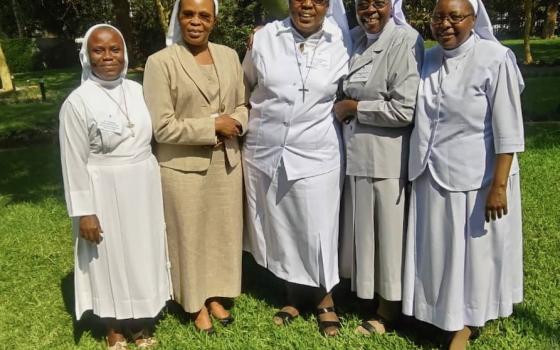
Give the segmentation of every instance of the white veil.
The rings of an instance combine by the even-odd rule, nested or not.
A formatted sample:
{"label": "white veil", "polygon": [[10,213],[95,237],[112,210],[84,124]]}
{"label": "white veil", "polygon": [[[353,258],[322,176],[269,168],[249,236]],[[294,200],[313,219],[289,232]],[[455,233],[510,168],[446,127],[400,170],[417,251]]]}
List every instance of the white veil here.
{"label": "white veil", "polygon": [[91,78],[92,74],[91,64],[89,59],[88,48],[88,42],[89,38],[93,32],[97,29],[102,28],[109,28],[113,30],[119,34],[123,42],[124,55],[125,61],[123,70],[120,75],[120,78],[124,78],[127,72],[129,60],[127,50],[126,43],[122,34],[117,28],[111,25],[107,24],[98,24],[89,28],[83,38],[82,44],[81,48],[79,52],[79,57],[82,68],[81,82],[82,83]]}

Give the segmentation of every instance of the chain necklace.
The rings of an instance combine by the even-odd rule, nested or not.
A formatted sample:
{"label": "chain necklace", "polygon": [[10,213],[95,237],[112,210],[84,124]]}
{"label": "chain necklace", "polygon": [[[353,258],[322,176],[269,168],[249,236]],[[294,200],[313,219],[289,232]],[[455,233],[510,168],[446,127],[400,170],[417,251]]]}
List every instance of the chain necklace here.
{"label": "chain necklace", "polygon": [[126,125],[129,129],[131,133],[132,137],[135,137],[134,128],[135,124],[131,122],[130,118],[129,117],[127,103],[123,85],[122,83],[120,84],[122,95],[122,96],[124,103],[124,111],[120,103],[103,88],[104,87],[98,86],[100,90],[113,101],[120,111],[125,117],[127,121],[127,125]]}
{"label": "chain necklace", "polygon": [[[299,59],[299,54],[297,51],[296,43],[294,39],[294,51],[295,53],[298,66],[298,69],[302,86],[302,87],[297,90],[302,92],[302,101],[305,102],[305,98],[306,92],[309,92],[309,89],[306,88],[306,84],[310,73],[311,71],[316,52],[319,46],[322,36],[322,32],[321,35],[314,49],[306,76],[304,79],[301,67],[302,64]],[[304,47],[304,43],[301,43],[300,50],[301,51],[303,52]]]}

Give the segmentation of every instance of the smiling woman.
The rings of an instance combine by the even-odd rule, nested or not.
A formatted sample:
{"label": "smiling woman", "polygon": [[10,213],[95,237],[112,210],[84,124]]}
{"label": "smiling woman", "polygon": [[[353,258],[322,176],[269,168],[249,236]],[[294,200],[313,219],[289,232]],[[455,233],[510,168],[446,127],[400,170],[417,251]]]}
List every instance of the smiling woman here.
{"label": "smiling woman", "polygon": [[[338,79],[347,73],[348,50],[345,46],[344,35],[347,24],[341,1],[307,0],[290,0],[289,5],[289,18],[271,23],[255,33],[252,50],[248,51],[243,63],[247,83],[251,93],[250,103],[252,107],[244,147],[244,168],[247,205],[245,249],[252,253],[257,263],[267,268],[286,283],[287,297],[284,306],[274,315],[273,320],[277,325],[285,325],[299,315],[299,309],[305,306],[305,298],[297,298],[301,291],[311,297],[313,305],[317,312],[320,332],[328,336],[337,335],[340,325],[330,291],[339,282],[337,253],[338,239],[338,219],[341,184],[341,144],[340,127],[332,112]],[[337,15],[345,19],[340,25],[331,19]]]}
{"label": "smiling woman", "polygon": [[242,202],[242,179],[239,138],[246,130],[247,112],[242,70],[236,52],[227,47],[209,42],[208,38],[216,23],[218,10],[217,0],[182,0],[175,3],[168,35],[169,47],[151,56],[146,63],[144,79],[145,99],[152,115],[157,157],[161,166],[163,191],[173,286],[176,300],[188,313],[192,313],[197,330],[213,334],[211,316],[226,326],[234,319],[224,307],[224,298],[234,298],[240,294],[241,282]]}
{"label": "smiling woman", "polygon": [[98,77],[104,80],[115,80],[122,74],[125,64],[124,43],[120,35],[114,35],[116,34],[114,30],[110,28],[105,28],[103,27],[99,29],[91,36],[87,42],[88,52],[93,73]]}
{"label": "smiling woman", "polygon": [[483,327],[487,321],[512,314],[513,305],[523,300],[522,227],[519,170],[516,154],[524,151],[523,123],[519,98],[524,84],[512,52],[495,39],[488,15],[481,0],[439,0],[433,13],[432,29],[439,44],[426,53],[418,95],[415,125],[410,142],[409,178],[412,182],[403,293],[403,312],[451,332],[448,347],[453,350],[466,348],[469,338],[476,334],[476,327]]}
{"label": "smiling woman", "polygon": [[[63,104],[60,113],[60,148],[66,203],[73,225],[75,261],[74,273],[76,318],[80,319],[85,311],[90,309],[103,320],[107,327],[107,344],[109,349],[126,349],[126,332],[131,331],[136,333],[133,337],[137,345],[143,347],[155,345],[144,319],[153,320],[171,296],[165,243],[162,196],[159,169],[155,158],[151,152],[151,125],[148,111],[143,99],[141,86],[125,78],[128,62],[125,43],[119,31],[113,27],[105,24],[92,27],[86,34],[80,53],[82,68],[82,85],[72,92]],[[130,319],[134,322],[123,322]]]}

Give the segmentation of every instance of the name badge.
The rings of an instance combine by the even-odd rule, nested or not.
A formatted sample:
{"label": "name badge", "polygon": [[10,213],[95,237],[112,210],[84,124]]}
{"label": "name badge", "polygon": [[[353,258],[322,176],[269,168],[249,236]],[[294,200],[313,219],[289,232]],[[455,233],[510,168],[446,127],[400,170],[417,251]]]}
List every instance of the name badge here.
{"label": "name badge", "polygon": [[367,65],[361,68],[353,74],[351,76],[349,81],[352,82],[367,82],[371,73],[372,67],[372,65]]}
{"label": "name badge", "polygon": [[122,123],[111,116],[109,116],[109,118],[104,119],[99,122],[98,123],[98,127],[101,131],[108,132],[120,135],[122,133],[123,127]]}

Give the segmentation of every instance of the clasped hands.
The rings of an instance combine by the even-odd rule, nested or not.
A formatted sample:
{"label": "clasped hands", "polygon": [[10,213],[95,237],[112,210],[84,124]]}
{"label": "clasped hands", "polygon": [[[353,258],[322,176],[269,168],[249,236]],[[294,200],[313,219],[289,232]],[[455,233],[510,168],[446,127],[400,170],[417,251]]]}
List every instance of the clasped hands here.
{"label": "clasped hands", "polygon": [[230,115],[225,114],[215,118],[215,125],[216,135],[221,143],[224,139],[228,139],[240,136],[242,132],[242,126],[237,120],[233,119]]}
{"label": "clasped hands", "polygon": [[340,122],[348,122],[356,116],[357,112],[358,101],[351,99],[344,99],[346,100],[341,100],[335,103],[333,108],[335,113],[336,119]]}

